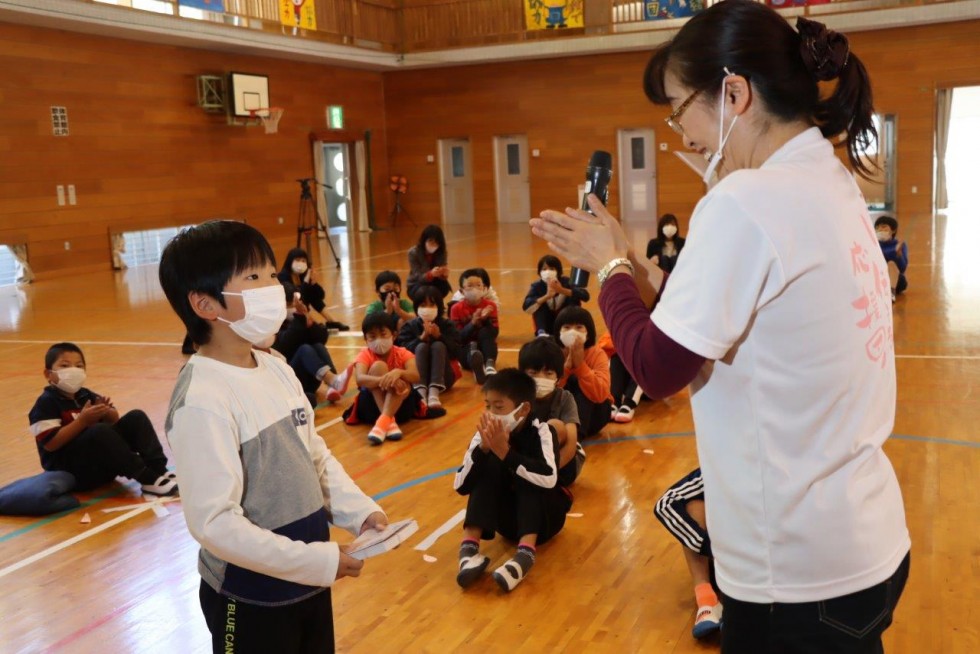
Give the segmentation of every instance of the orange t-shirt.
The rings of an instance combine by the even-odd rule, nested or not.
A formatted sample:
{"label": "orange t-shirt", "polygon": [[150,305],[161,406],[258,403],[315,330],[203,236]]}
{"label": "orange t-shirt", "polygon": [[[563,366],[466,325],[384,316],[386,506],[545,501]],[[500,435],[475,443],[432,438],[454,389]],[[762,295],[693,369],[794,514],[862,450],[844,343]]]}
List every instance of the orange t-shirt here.
{"label": "orange t-shirt", "polygon": [[415,358],[414,353],[400,346],[393,346],[386,357],[382,358],[375,353],[369,348],[365,347],[357,356],[354,361],[355,365],[362,362],[368,370],[375,362],[382,361],[386,364],[389,370],[402,369],[406,369],[407,362]]}

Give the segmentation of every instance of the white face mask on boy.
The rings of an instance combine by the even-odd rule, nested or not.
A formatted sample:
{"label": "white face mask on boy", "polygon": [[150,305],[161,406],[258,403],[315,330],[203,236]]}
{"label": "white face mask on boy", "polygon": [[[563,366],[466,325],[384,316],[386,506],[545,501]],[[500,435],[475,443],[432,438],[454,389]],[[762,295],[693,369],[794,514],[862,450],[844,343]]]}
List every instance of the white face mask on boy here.
{"label": "white face mask on boy", "polygon": [[232,322],[219,316],[220,321],[227,323],[237,335],[258,347],[268,347],[280,329],[287,316],[287,311],[283,289],[279,282],[268,286],[245,290],[240,293],[230,292],[223,292],[223,295],[236,295],[242,297],[245,310],[244,318]]}
{"label": "white face mask on boy", "polygon": [[435,320],[438,314],[437,308],[433,307],[424,307],[418,309],[417,314],[422,319],[427,322],[431,322]]}
{"label": "white face mask on boy", "polygon": [[367,347],[378,356],[385,356],[390,351],[393,346],[393,338],[375,338],[375,339],[367,343]]}
{"label": "white face mask on boy", "polygon": [[536,397],[539,399],[548,396],[555,390],[558,381],[547,378],[537,377],[534,378],[536,386]]}
{"label": "white face mask on boy", "polygon": [[69,394],[73,394],[79,391],[82,387],[86,379],[87,375],[84,369],[76,367],[70,367],[68,368],[63,368],[53,371],[57,376],[58,380],[54,385],[59,389]]}
{"label": "white face mask on boy", "polygon": [[507,433],[513,432],[521,422],[523,420],[516,418],[517,414],[521,411],[524,406],[523,402],[513,411],[504,415],[495,415],[501,422],[503,427]]}

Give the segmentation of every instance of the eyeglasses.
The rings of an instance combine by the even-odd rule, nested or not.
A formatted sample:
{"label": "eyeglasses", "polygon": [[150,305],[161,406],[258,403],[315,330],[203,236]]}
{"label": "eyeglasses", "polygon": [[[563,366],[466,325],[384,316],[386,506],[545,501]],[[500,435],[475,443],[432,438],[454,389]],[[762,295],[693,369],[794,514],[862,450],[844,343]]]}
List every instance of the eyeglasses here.
{"label": "eyeglasses", "polygon": [[666,124],[676,133],[681,136],[684,136],[684,131],[679,121],[680,117],[693,102],[700,92],[700,89],[692,93],[670,116],[665,119]]}

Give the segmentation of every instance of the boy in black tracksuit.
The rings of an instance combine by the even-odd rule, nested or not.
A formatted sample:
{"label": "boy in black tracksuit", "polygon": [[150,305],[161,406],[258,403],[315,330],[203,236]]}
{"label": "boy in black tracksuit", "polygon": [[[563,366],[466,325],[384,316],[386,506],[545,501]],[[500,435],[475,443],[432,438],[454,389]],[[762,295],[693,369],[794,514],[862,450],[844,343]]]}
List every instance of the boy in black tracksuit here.
{"label": "boy in black tracksuit", "polygon": [[536,547],[556,535],[562,528],[571,503],[570,493],[558,484],[559,444],[554,428],[529,416],[535,397],[535,382],[527,375],[515,369],[504,369],[488,379],[483,388],[487,411],[481,418],[478,431],[472,440],[454,480],[454,487],[459,494],[469,496],[464,524],[464,539],[461,545],[457,583],[465,588],[479,578],[489,565],[489,558],[479,553],[479,539],[492,539],[497,531],[509,540],[520,542],[515,555],[494,571],[493,578],[504,591],[513,590],[524,578],[535,561]]}

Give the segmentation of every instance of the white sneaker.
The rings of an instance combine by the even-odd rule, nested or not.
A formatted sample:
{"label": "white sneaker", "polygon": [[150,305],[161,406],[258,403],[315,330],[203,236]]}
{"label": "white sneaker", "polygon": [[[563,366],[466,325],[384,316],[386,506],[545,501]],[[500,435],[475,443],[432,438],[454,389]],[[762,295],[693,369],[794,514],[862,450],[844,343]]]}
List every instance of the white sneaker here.
{"label": "white sneaker", "polygon": [[631,422],[634,418],[635,413],[635,409],[626,405],[622,405],[618,410],[613,417],[613,420],[617,423],[623,424]]}
{"label": "white sneaker", "polygon": [[705,606],[699,607],[692,633],[693,637],[697,639],[701,639],[709,636],[719,631],[721,626],[723,608],[721,602],[713,606]]}
{"label": "white sneaker", "polygon": [[153,484],[144,484],[140,486],[143,493],[161,496],[169,496],[178,493],[178,485],[175,477],[164,474],[157,478]]}

